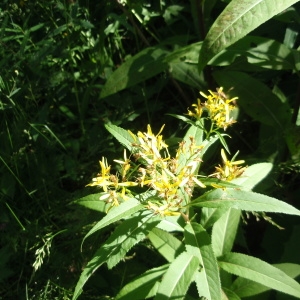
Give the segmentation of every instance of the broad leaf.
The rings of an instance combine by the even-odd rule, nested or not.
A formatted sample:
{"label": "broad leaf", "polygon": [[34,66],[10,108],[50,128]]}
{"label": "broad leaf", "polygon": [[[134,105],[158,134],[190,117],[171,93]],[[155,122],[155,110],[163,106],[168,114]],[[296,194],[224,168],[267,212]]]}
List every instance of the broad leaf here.
{"label": "broad leaf", "polygon": [[126,220],[120,225],[116,229],[106,242],[97,250],[93,258],[87,265],[83,271],[76,286],[72,300],[74,300],[78,298],[82,292],[82,289],[86,282],[90,277],[102,264],[107,263],[108,268],[112,268],[123,259],[127,252],[136,244],[145,238],[152,229],[160,222],[160,218],[146,211]]}
{"label": "broad leaf", "polygon": [[204,41],[200,52],[199,61],[199,70],[202,70],[208,61],[224,49],[240,39],[259,26],[277,14],[281,12],[300,0],[284,0],[286,1],[278,0],[232,0],[219,16],[210,29]]}
{"label": "broad leaf", "polygon": [[248,114],[254,119],[264,124],[272,126],[279,130],[284,131],[286,126],[288,126],[290,119],[290,108],[287,102],[283,102],[264,84],[260,81],[242,72],[219,72],[219,71],[212,74],[220,86],[223,86],[225,91],[233,87],[232,93],[240,98],[237,101],[238,106],[241,106],[247,114]]}
{"label": "broad leaf", "polygon": [[124,62],[108,79],[101,92],[101,99],[129,87],[133,86],[147,79],[151,78],[167,69],[169,63],[179,63],[183,61],[188,61],[193,60],[194,54],[199,51],[201,43],[199,42],[181,48],[171,52],[166,50],[160,45],[153,47],[146,48]]}
{"label": "broad leaf", "polygon": [[109,211],[107,215],[102,218],[85,236],[82,243],[84,242],[84,240],[92,234],[101,229],[117,221],[125,218],[144,208],[144,205],[134,198],[131,198],[126,201],[122,203],[118,206],[114,207]]}
{"label": "broad leaf", "polygon": [[184,251],[184,244],[172,235],[169,233],[157,228],[153,228],[151,232],[150,231],[148,237],[152,244],[159,252],[168,262],[172,262],[178,255]]}
{"label": "broad leaf", "polygon": [[185,299],[186,293],[189,287],[193,280],[195,273],[199,267],[199,259],[191,254],[186,252],[183,252],[173,261],[165,274],[159,287],[156,296],[153,300],[180,299]]}
{"label": "broad leaf", "polygon": [[167,270],[170,264],[167,264],[160,267],[154,268],[147,271],[123,287],[116,297],[116,300],[123,300],[142,299],[146,299],[155,296],[161,279],[164,274]]}
{"label": "broad leaf", "polygon": [[167,65],[164,61],[165,56],[169,52],[158,46],[144,49],[134,56],[125,61],[108,79],[103,88],[101,92],[101,98],[106,97],[119,91],[132,86],[156,75],[163,71],[167,68]]}
{"label": "broad leaf", "polygon": [[223,255],[231,251],[234,243],[237,231],[241,213],[242,211],[231,208],[214,224],[212,232],[212,246],[216,257]]}
{"label": "broad leaf", "polygon": [[260,163],[249,166],[242,175],[242,176],[232,180],[232,183],[242,186],[243,189],[251,190],[259,183],[269,174],[273,167],[273,163]]}
{"label": "broad leaf", "polygon": [[300,211],[292,206],[284,202],[268,196],[262,194],[256,193],[250,191],[246,191],[233,189],[228,189],[224,190],[220,189],[216,189],[207,193],[192,201],[189,205],[196,206],[214,208],[234,208],[247,211],[268,212],[273,212],[289,214],[294,215],[300,215]]}
{"label": "broad leaf", "polygon": [[200,224],[194,223],[190,223],[185,226],[185,231],[184,233],[187,252],[188,252],[199,258],[200,263],[202,268],[200,272],[197,272],[195,279],[197,285],[199,296],[203,296],[210,300],[217,299],[221,299],[221,287],[219,275],[219,271],[217,263],[211,244],[210,238],[208,234],[205,230]]}
{"label": "broad leaf", "polygon": [[[254,296],[256,295],[264,292],[270,290],[270,288],[263,285],[259,283],[242,277],[238,277],[233,283],[230,288],[240,297],[247,297]],[[297,278],[300,274],[300,265],[296,264],[288,263],[281,263],[283,264],[278,264],[272,265],[275,267],[279,269],[292,278]]]}
{"label": "broad leaf", "polygon": [[105,128],[124,146],[130,151],[132,151],[133,147],[132,144],[137,143],[138,143],[137,140],[134,140],[133,136],[127,131],[122,128],[112,124],[105,124]]}
{"label": "broad leaf", "polygon": [[228,253],[218,259],[219,265],[221,268],[230,273],[259,283],[268,287],[296,297],[300,298],[300,284],[290,277],[285,273],[277,268],[257,258],[238,253]]}

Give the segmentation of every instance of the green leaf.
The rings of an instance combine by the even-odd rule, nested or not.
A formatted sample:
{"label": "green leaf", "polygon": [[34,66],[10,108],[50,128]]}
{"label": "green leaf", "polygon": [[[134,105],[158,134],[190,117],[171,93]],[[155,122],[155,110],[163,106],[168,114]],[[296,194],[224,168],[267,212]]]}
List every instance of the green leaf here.
{"label": "green leaf", "polygon": [[104,201],[99,200],[99,199],[103,193],[97,193],[95,194],[91,194],[87,196],[80,198],[72,202],[73,204],[77,204],[83,206],[87,208],[101,212],[105,212],[105,208],[106,204]]}
{"label": "green leaf", "polygon": [[126,130],[124,130],[124,129],[112,124],[105,124],[105,128],[124,146],[130,151],[134,150],[132,144],[134,143],[138,143],[138,139],[134,140],[133,136]]}
{"label": "green leaf", "polygon": [[295,66],[292,50],[283,44],[271,39],[262,37],[252,36],[246,36],[226,49],[222,51],[213,58],[208,64],[213,65],[224,66],[232,64],[239,56],[245,56],[250,64],[253,64],[260,67],[275,70],[280,70],[284,69],[293,70]]}
{"label": "green leaf", "polygon": [[219,265],[222,269],[232,274],[246,278],[264,285],[268,287],[296,297],[300,298],[300,284],[293,279],[277,268],[257,258],[249,256],[244,254],[236,253],[228,253],[218,259]]}
{"label": "green leaf", "polygon": [[147,79],[151,78],[167,69],[169,63],[179,63],[183,61],[188,61],[195,55],[193,54],[199,52],[200,42],[198,42],[171,52],[166,50],[160,45],[153,47],[146,48],[127,60],[109,77],[102,90],[101,94],[101,98],[104,98],[115,93],[144,81]]}
{"label": "green leaf", "polygon": [[[224,288],[222,288],[224,294],[225,294],[223,298],[221,299],[224,300],[222,299],[227,300],[240,300],[241,298],[235,293],[231,290],[227,288],[222,287]],[[223,297],[223,294],[222,295]]]}
{"label": "green leaf", "polygon": [[145,211],[131,218],[126,220],[120,225],[116,229],[106,242],[97,250],[91,261],[90,260],[83,271],[75,288],[74,294],[72,299],[75,300],[79,297],[82,292],[82,289],[86,282],[90,277],[102,264],[106,262],[109,268],[114,267],[126,254],[133,246],[145,238],[152,229],[160,222],[160,218],[147,211]]}
{"label": "green leaf", "polygon": [[219,72],[219,71],[212,74],[220,86],[224,86],[224,91],[233,87],[232,94],[239,97],[237,104],[242,107],[244,111],[254,119],[264,124],[275,127],[282,131],[286,128],[290,122],[290,108],[287,102],[283,102],[275,95],[272,92],[267,86],[260,81],[242,72]]}
{"label": "green leaf", "polygon": [[218,267],[217,263],[211,244],[210,238],[208,234],[205,230],[200,224],[194,223],[190,223],[185,226],[185,230],[184,234],[187,252],[199,258],[199,260],[202,267],[201,271],[196,273],[195,280],[197,285],[199,296],[203,296],[209,299],[221,299],[221,286]]}
{"label": "green leaf", "polygon": [[201,210],[201,217],[200,222],[203,227],[207,229],[208,228],[214,225],[214,224],[227,210],[227,208],[226,207],[216,208],[203,207]]}
{"label": "green leaf", "polygon": [[184,244],[181,242],[179,240],[169,233],[162,230],[158,228],[153,228],[151,232],[150,231],[148,237],[152,244],[159,252],[168,262],[173,262],[176,257],[181,253],[184,251]]}
{"label": "green leaf", "polygon": [[189,205],[195,206],[215,208],[227,208],[225,209],[234,208],[239,209],[247,211],[254,211],[273,212],[289,214],[294,215],[300,215],[300,211],[292,206],[284,202],[268,196],[261,194],[249,191],[238,190],[234,189],[228,189],[224,190],[220,189],[216,189],[207,193],[192,201]]}
{"label": "green leaf", "polygon": [[[230,288],[240,297],[247,297],[254,296],[261,293],[262,293],[267,291],[271,289],[259,283],[242,277],[238,277],[233,283]],[[281,264],[274,264],[273,266],[279,269],[289,276],[293,278],[295,278],[300,275],[300,265],[296,264],[288,263],[283,263]]]}
{"label": "green leaf", "polygon": [[169,232],[173,232],[177,231],[182,232],[183,230],[183,229],[179,224],[178,222],[181,217],[182,216],[166,216],[157,226],[157,228],[159,228],[165,231]]}
{"label": "green leaf", "polygon": [[242,186],[243,189],[251,190],[259,183],[269,174],[273,167],[273,163],[260,163],[249,166],[246,170],[245,170],[242,176],[232,180],[232,183]]}
{"label": "green leaf", "polygon": [[235,239],[241,214],[242,211],[231,208],[214,224],[212,232],[212,246],[216,257],[223,255],[228,252],[230,252],[233,246]]}
{"label": "green leaf", "polygon": [[191,137],[193,139],[195,146],[199,146],[202,144],[203,140],[203,136],[204,132],[203,131],[200,127],[195,125],[191,125],[187,131],[183,139],[182,144],[183,142],[184,151],[181,152],[178,161],[178,166],[177,170],[179,171],[186,166],[189,160],[193,154],[190,150],[191,141]]}
{"label": "green leaf", "polygon": [[132,215],[138,211],[144,208],[144,205],[134,198],[131,198],[126,201],[122,203],[118,206],[111,208],[107,214],[107,215],[102,218],[86,235],[84,238],[82,244],[84,240],[92,234],[101,229],[115,222],[125,218],[128,216]]}
{"label": "green leaf", "polygon": [[144,49],[134,56],[125,61],[108,79],[103,88],[101,92],[101,98],[104,98],[110,95],[150,78],[158,74],[166,69],[168,65],[164,61],[165,55],[170,52],[165,50],[159,46]]}
{"label": "green leaf", "polygon": [[286,1],[278,0],[232,0],[220,15],[211,27],[204,41],[200,52],[199,61],[199,70],[201,71],[208,61],[224,49],[248,34],[250,32],[277,14],[281,12],[300,0],[284,0]]}
{"label": "green leaf", "polygon": [[207,178],[201,178],[201,182],[202,182],[207,186],[217,185],[218,187],[227,188],[241,188],[241,186],[237,183],[238,184],[233,183],[233,181],[230,182],[222,180],[215,178],[209,177],[205,177]]}
{"label": "green leaf", "polygon": [[146,299],[155,296],[160,282],[159,282],[169,266],[169,264],[165,264],[165,265],[155,268],[149,270],[132,281],[123,287],[116,297],[116,300],[123,300],[142,299]]}
{"label": "green leaf", "polygon": [[180,299],[185,299],[186,293],[190,285],[193,280],[195,273],[199,267],[199,259],[191,254],[186,252],[183,252],[173,261],[165,274],[159,287],[156,296],[153,300]]}

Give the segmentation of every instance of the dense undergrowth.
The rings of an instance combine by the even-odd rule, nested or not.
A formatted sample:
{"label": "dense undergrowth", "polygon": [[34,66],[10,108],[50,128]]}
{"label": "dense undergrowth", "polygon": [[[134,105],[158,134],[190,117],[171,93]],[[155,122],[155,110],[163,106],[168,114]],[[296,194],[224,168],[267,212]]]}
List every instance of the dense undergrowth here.
{"label": "dense undergrowth", "polygon": [[[270,175],[257,187],[257,191],[280,199],[300,209],[300,189],[299,72],[299,3],[292,6],[268,21],[212,59],[202,73],[198,71],[199,42],[204,40],[209,28],[230,1],[203,1],[203,7],[196,1],[70,1],[15,1],[3,0],[0,5],[0,194],[0,299],[71,299],[80,274],[94,253],[114,229],[114,224],[85,242],[81,252],[81,240],[104,214],[74,204],[74,200],[100,191],[96,188],[85,187],[98,172],[97,162],[104,156],[110,161],[123,157],[123,149],[105,128],[104,124],[113,124],[135,132],[145,130],[150,123],[155,133],[166,123],[163,134],[173,152],[188,126],[169,115],[186,113],[199,96],[199,92],[223,86],[226,93],[238,96],[237,126],[226,131],[233,139],[226,139],[233,154],[238,150],[248,165],[261,162],[272,162],[274,167]],[[262,220],[257,222],[253,216],[239,227],[238,236],[234,249],[244,253],[254,255],[271,263],[289,262],[300,265],[298,238],[300,231],[299,217],[271,216],[285,230],[281,230]],[[122,262],[110,271],[104,265],[89,280],[81,299],[113,299],[123,286],[135,277],[149,269],[161,265],[163,258],[156,253],[149,241],[145,240],[130,251]],[[203,165],[206,170],[213,171],[219,159],[221,144],[215,146]],[[274,291],[246,299],[274,299]],[[296,270],[292,275],[296,277],[300,274]],[[276,299],[290,299],[281,295]]]}

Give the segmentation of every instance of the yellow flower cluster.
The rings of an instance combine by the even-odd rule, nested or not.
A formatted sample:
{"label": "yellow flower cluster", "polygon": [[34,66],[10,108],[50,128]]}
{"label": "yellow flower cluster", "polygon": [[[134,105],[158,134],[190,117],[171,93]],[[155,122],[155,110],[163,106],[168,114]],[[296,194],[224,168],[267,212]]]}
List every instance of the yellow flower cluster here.
{"label": "yellow flower cluster", "polygon": [[[138,132],[136,135],[129,131],[133,141],[131,148],[132,155],[134,163],[127,157],[126,151],[124,151],[124,160],[114,160],[119,164],[120,172],[115,175],[111,173],[111,168],[104,157],[100,163],[101,172],[92,181],[88,186],[101,186],[104,192],[100,198],[110,204],[110,206],[117,206],[122,202],[133,196],[127,188],[135,186],[146,187],[155,192],[155,196],[149,198],[146,207],[161,216],[178,215],[183,207],[192,195],[195,187],[205,188],[205,185],[199,180],[198,173],[202,155],[201,154],[202,147],[196,144],[195,140],[192,136],[182,141],[179,145],[175,157],[171,157],[168,150],[168,146],[163,140],[161,133],[164,127],[163,125],[158,134],[154,135],[149,124],[146,132]],[[194,117],[198,120],[200,119],[204,110],[208,112],[208,116],[212,121],[211,133],[214,131],[213,126],[226,130],[227,127],[235,122],[230,116],[230,112],[235,107],[231,103],[238,98],[227,99],[223,92],[222,87],[215,92],[210,91],[208,96],[201,92],[199,93],[208,100],[202,104],[198,98],[197,103],[192,105],[193,111],[188,110],[188,115]],[[221,154],[223,161],[223,166],[216,167],[216,173],[209,175],[219,179],[229,181],[241,175],[245,169],[237,166],[245,161],[228,160],[222,148]],[[135,165],[134,169],[131,165]]]}
{"label": "yellow flower cluster", "polygon": [[[162,216],[173,215],[178,215],[181,208],[182,198],[183,193],[192,196],[194,186],[199,186],[203,188],[206,186],[195,176],[200,161],[199,156],[201,149],[195,145],[195,141],[191,137],[189,143],[180,143],[177,153],[175,158],[171,158],[168,151],[168,146],[162,139],[161,135],[164,125],[156,136],[153,133],[149,124],[146,133],[139,132],[135,135],[129,131],[134,140],[133,147],[133,156],[140,164],[138,168],[138,175],[135,181],[127,181],[127,175],[128,171],[131,167],[131,161],[127,159],[126,152],[124,152],[124,161],[114,160],[122,167],[121,176],[121,181],[118,176],[110,174],[110,167],[104,158],[100,162],[101,172],[88,186],[98,186],[102,187],[105,193],[100,199],[109,202],[112,206],[116,206],[128,198],[126,186],[147,186],[156,192],[156,196],[146,204],[147,208]],[[181,154],[186,152],[191,154],[185,166],[179,167],[179,158]]]}
{"label": "yellow flower cluster", "polygon": [[235,97],[231,99],[227,99],[229,98],[224,94],[222,86],[215,92],[209,90],[209,96],[200,91],[200,95],[207,99],[205,103],[201,103],[200,99],[197,99],[197,104],[193,104],[194,111],[188,110],[188,115],[197,118],[195,119],[200,119],[204,110],[208,112],[209,117],[214,124],[219,128],[228,129],[226,128],[236,122],[231,116],[230,118],[230,112],[236,107],[232,103],[239,98]]}

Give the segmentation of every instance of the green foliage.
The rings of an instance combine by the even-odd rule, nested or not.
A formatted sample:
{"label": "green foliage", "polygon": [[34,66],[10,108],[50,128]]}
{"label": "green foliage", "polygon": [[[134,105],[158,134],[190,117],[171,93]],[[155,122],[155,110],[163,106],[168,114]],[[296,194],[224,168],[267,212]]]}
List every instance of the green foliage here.
{"label": "green foliage", "polygon": [[[0,224],[0,254],[1,258],[0,299],[76,299],[85,290],[79,299],[145,299],[149,298],[208,299],[283,299],[299,298],[299,260],[297,239],[299,230],[300,119],[299,106],[299,0],[233,0],[97,1],[16,1],[2,0],[0,6]],[[165,123],[164,132],[169,147],[160,153],[168,163],[167,177],[176,169],[176,175],[189,169],[189,179],[179,187],[170,207],[161,201],[160,194],[150,185],[137,185],[141,169],[146,169],[147,159],[137,157],[142,142],[133,132],[143,131],[149,123],[156,133]],[[205,108],[201,119],[191,119],[189,114],[196,114],[192,103],[200,96],[200,109],[207,98],[198,95],[199,90],[209,95],[208,89],[220,94],[223,101],[238,97],[231,115],[239,124],[221,131],[209,122],[212,112]],[[228,181],[218,172],[220,147],[243,158],[247,167],[241,171],[242,175]],[[106,191],[85,187],[92,177],[99,178],[96,162],[106,156],[111,173],[123,185],[114,190],[111,184]],[[114,159],[133,162],[124,182],[121,177],[127,163],[110,164]],[[176,158],[176,152],[179,158],[176,166],[166,158]],[[184,151],[177,153],[178,143],[182,143]],[[196,156],[193,142],[201,154]],[[123,147],[130,151],[132,155],[124,154]],[[226,163],[238,162],[235,157]],[[217,86],[222,86],[223,90],[214,91]],[[176,197],[184,200],[180,204]]]}

